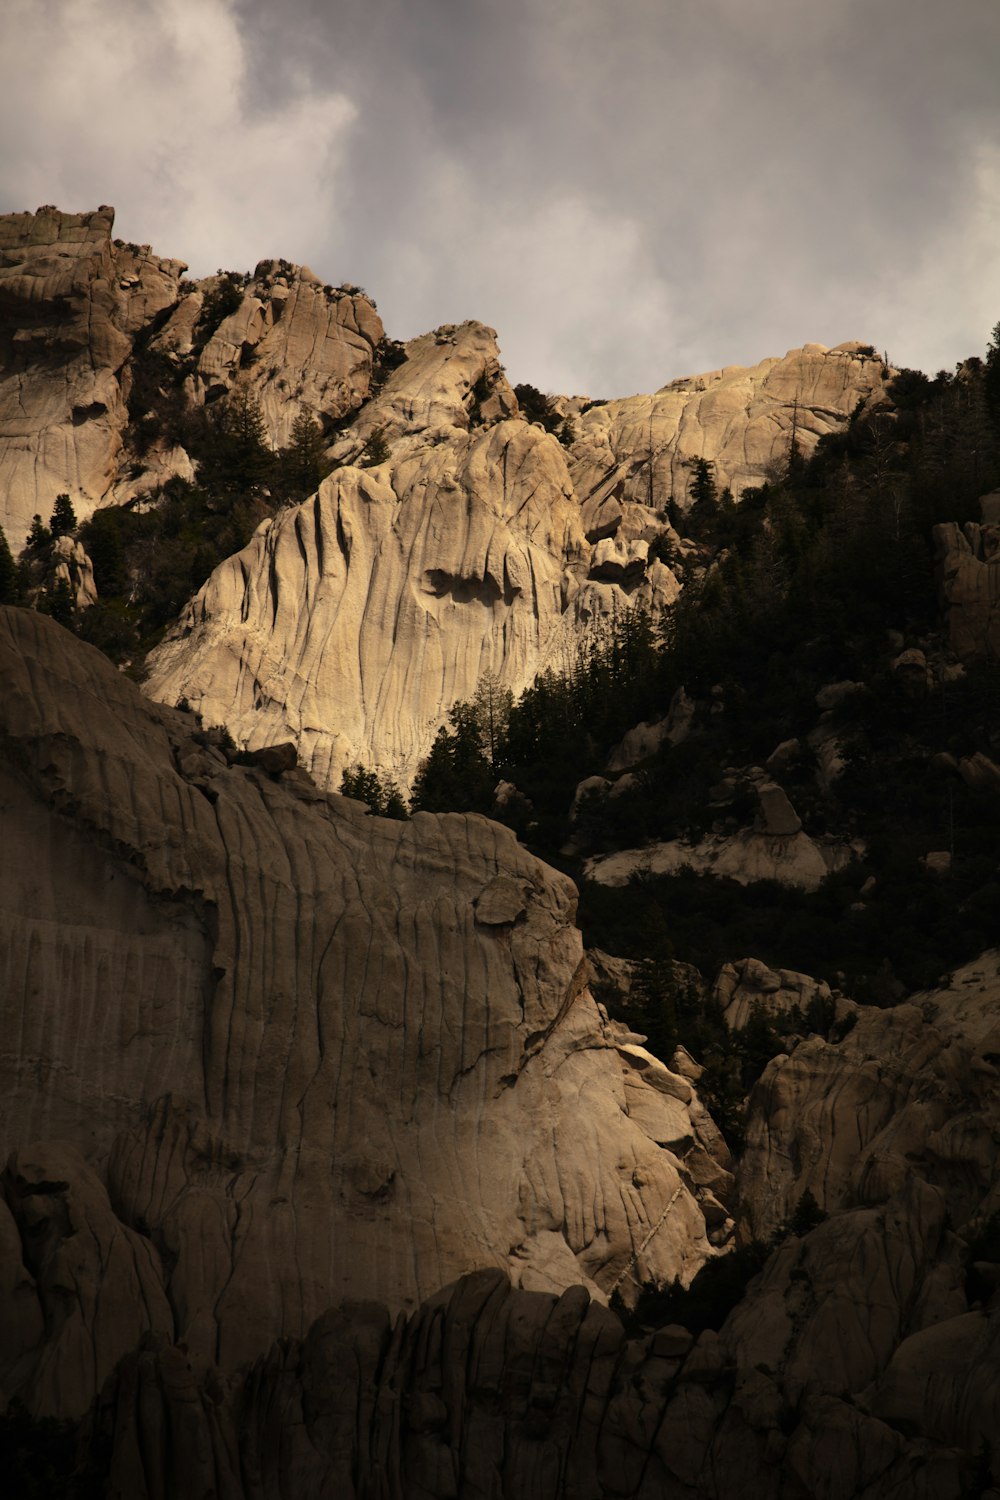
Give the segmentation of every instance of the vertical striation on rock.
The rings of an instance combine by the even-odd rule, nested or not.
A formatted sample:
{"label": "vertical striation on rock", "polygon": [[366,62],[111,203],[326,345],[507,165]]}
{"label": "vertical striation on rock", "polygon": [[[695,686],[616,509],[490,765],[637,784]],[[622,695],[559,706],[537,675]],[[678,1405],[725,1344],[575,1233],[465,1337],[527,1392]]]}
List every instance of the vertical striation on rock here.
{"label": "vertical striation on rock", "polygon": [[[5,1150],[49,1161],[52,1137],[74,1140],[87,1157],[59,1166],[59,1202],[113,1204],[115,1225],[93,1231],[140,1255],[122,1310],[110,1319],[126,1344],[145,1328],[181,1339],[194,1358],[230,1369],[263,1353],[277,1336],[299,1335],[339,1297],[376,1296],[394,1308],[412,1305],[461,1273],[486,1264],[509,1272],[523,1286],[556,1291],[580,1281],[596,1295],[691,1276],[714,1250],[685,1156],[700,1138],[697,1120],[624,1056],[587,988],[572,883],[519,848],[511,832],[480,817],[421,815],[406,823],[368,817],[358,803],[322,796],[299,772],[232,765],[186,715],[151,704],[98,653],[31,611],[0,612],[0,734],[3,810],[19,856],[0,876]],[[83,1409],[107,1372],[107,1359],[78,1360],[79,1339],[55,1346],[47,1336],[16,1365],[23,1391],[51,1364],[36,1404],[67,1413]],[[18,1182],[30,1180],[14,1156],[7,1183],[18,1224]]]}

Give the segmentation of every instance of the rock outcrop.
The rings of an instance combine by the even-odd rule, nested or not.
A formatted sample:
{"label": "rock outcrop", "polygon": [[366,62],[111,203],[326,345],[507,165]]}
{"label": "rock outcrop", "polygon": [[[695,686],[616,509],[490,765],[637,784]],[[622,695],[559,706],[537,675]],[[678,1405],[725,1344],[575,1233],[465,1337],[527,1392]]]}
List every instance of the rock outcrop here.
{"label": "rock outcrop", "polygon": [[184,697],[246,748],[293,737],[318,781],[334,789],[344,768],[358,761],[407,784],[455,700],[471,697],[486,670],[518,694],[544,666],[565,667],[584,633],[621,610],[642,606],[655,617],[676,598],[681,585],[663,557],[682,562],[686,548],[666,518],[670,501],[685,510],[690,461],[705,458],[735,495],[785,461],[793,436],[803,454],[863,403],[881,399],[886,371],[863,345],[807,346],[748,369],[733,367],[673,382],[655,395],[601,403],[559,400],[576,436],[569,449],[523,417],[502,368],[494,331],[474,322],[445,326],[402,345],[389,345],[373,302],[359,288],[323,286],[308,268],[267,260],[250,276],[222,273],[196,284],[180,280],[184,265],[111,239],[113,210],[10,215],[0,223],[0,518],[17,550],[35,512],[47,518],[57,493],[68,492],[81,520],[98,504],[126,503],[196,469],[169,422],[143,429],[139,400],[205,406],[240,388],[255,398],[271,445],[286,445],[303,413],[320,423],[338,468],[315,501],[278,519],[210,579],[153,665],[148,691],[172,703]]}
{"label": "rock outcrop", "polygon": [[859,404],[881,399],[888,372],[869,347],[853,341],[831,348],[811,343],[751,367],[734,366],[672,381],[655,394],[587,404],[575,419],[578,436],[573,448],[573,481],[582,502],[606,525],[609,506],[626,511],[631,504],[662,511],[670,498],[685,510],[691,482],[690,460],[701,457],[714,464],[718,489],[730,488],[737,500],[744,488],[762,483],[770,472],[786,465],[793,437],[804,457],[811,453],[820,436],[839,429]]}
{"label": "rock outcrop", "polygon": [[799,1044],[790,1056],[773,1059],[755,1088],[740,1175],[740,1189],[747,1229],[765,1237],[783,1222],[807,1189],[828,1210],[880,1203],[907,1187],[914,1175],[940,1193],[955,1226],[963,1226],[974,1212],[989,1214],[1000,1207],[995,1141],[1000,1122],[996,1093],[1000,1048],[1000,963],[994,952],[956,972],[948,988],[921,995],[891,1009],[854,1008],[855,1023],[841,1042],[833,1044],[816,1035]]}
{"label": "rock outcrop", "polygon": [[57,494],[68,492],[82,520],[108,492],[117,477],[127,412],[121,386],[121,372],[132,351],[132,334],[174,302],[183,264],[154,257],[146,246],[116,250],[111,241],[114,210],[104,207],[87,214],[64,214],[52,208],[0,217],[0,521],[16,551],[22,546],[35,512],[47,519]]}
{"label": "rock outcrop", "polygon": [[206,317],[225,277],[185,283],[183,262],[159,258],[148,248],[112,239],[114,210],[106,206],[88,214],[66,214],[45,206],[36,212],[0,216],[0,522],[18,551],[36,512],[47,518],[57,493],[69,493],[80,521],[102,503],[121,503],[178,475],[190,479],[195,472],[186,451],[168,443],[128,445],[129,406],[143,359],[161,357],[195,408],[227,394],[238,381],[258,399],[270,443],[277,448],[288,442],[296,419],[304,411],[326,427],[361,406],[369,394],[383,327],[371,300],[360,289],[324,287],[307,267],[263,261],[234,295],[237,306],[220,318]]}
{"label": "rock outcrop", "polygon": [[952,648],[960,657],[1000,656],[1000,525],[993,516],[996,507],[988,504],[994,497],[986,496],[983,502],[983,524],[971,522],[962,527],[953,522],[935,526],[934,533],[943,609]]}
{"label": "rock outcrop", "polygon": [[124,1362],[106,1389],[93,1425],[110,1450],[111,1496],[134,1500],[215,1491],[228,1497],[384,1497],[490,1495],[500,1500],[560,1500],[564,1497],[756,1497],[821,1496],[825,1500],[884,1500],[903,1495],[929,1500],[995,1499],[988,1473],[996,1471],[1000,1312],[967,1311],[957,1286],[950,1301],[937,1273],[956,1245],[934,1190],[915,1188],[889,1206],[839,1216],[779,1250],[720,1333],[667,1326],[649,1337],[626,1341],[618,1319],[574,1288],[560,1296],[513,1290],[495,1270],[468,1276],[395,1323],[377,1303],[345,1305],[324,1314],[302,1342],[280,1345],[228,1388],[204,1379],[181,1349],[154,1342]]}
{"label": "rock outcrop", "polygon": [[558,1291],[579,1282],[597,1296],[692,1276],[724,1236],[715,1194],[729,1155],[690,1087],[607,1023],[588,991],[571,883],[520,849],[509,831],[478,817],[420,815],[408,823],[369,817],[361,803],[321,795],[288,754],[253,765],[229,764],[220,741],[196,730],[190,715],[152,705],[97,652],[30,610],[0,611],[0,789],[6,854],[0,874],[0,991],[5,999],[0,1051],[0,1142],[8,1159],[0,1241],[3,1394],[21,1393],[34,1409],[73,1416],[86,1408],[123,1353],[147,1334],[181,1339],[191,1359],[227,1370],[264,1354],[276,1337],[299,1336],[340,1297],[376,1297],[393,1309],[411,1307],[459,1274],[487,1264],[523,1286]]}
{"label": "rock outcrop", "polygon": [[806,891],[816,890],[828,874],[847,865],[858,851],[843,840],[827,836],[813,838],[800,828],[798,832],[778,833],[746,829],[730,834],[714,834],[694,842],[682,839],[653,842],[641,848],[621,850],[587,859],[585,869],[587,878],[607,886],[625,886],[636,875],[673,875],[685,870],[729,878],[744,884],[766,879]]}
{"label": "rock outcrop", "polygon": [[[419,338],[330,453],[346,466],[334,472],[313,500],[267,524],[244,552],[219,567],[150,662],[149,694],[169,703],[185,698],[211,723],[225,723],[242,746],[293,736],[316,780],[333,789],[345,767],[359,761],[408,784],[453,703],[471,697],[486,671],[518,695],[545,666],[565,667],[586,633],[625,608],[644,607],[655,619],[679,594],[678,578],[649,547],[658,538],[677,538],[664,517],[674,473],[702,446],[720,466],[720,480],[763,479],[774,454],[752,435],[759,430],[780,446],[800,388],[825,415],[811,436],[841,423],[859,402],[881,393],[882,367],[847,346],[829,353],[816,345],[750,371],[706,377],[660,395],[593,407],[580,416],[581,435],[570,449],[516,416],[516,399],[501,370],[494,331],[469,322]],[[672,456],[666,469],[651,472],[643,444],[651,419],[637,410],[652,398],[657,404],[656,443]],[[372,471],[354,468],[376,430],[388,446],[389,458]],[[742,433],[741,468],[723,472],[737,428]],[[693,414],[710,399],[729,413],[724,423]]]}

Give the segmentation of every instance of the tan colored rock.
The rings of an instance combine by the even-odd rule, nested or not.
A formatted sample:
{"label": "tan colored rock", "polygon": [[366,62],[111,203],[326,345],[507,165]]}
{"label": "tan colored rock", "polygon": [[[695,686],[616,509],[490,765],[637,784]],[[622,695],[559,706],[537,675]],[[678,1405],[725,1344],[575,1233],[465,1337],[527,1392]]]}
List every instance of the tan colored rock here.
{"label": "tan colored rock", "polygon": [[813,1001],[829,1002],[832,998],[830,988],[824,981],[818,981],[809,976],[785,969],[774,971],[757,959],[751,958],[723,965],[713,987],[713,997],[723,1011],[723,1017],[730,1030],[738,1031],[745,1027],[755,1008],[779,1022],[794,1009],[803,1017]]}
{"label": "tan colored rock", "polygon": [[957,764],[958,772],[964,782],[974,791],[1000,793],[1000,766],[982,752],[977,751],[972,756],[960,759]]}
{"label": "tan colored rock", "polygon": [[756,786],[759,808],[759,817],[763,832],[770,837],[790,838],[801,832],[802,824],[783,789],[773,782],[761,781]]}
{"label": "tan colored rock", "polygon": [[385,771],[406,786],[453,703],[472,697],[484,672],[519,693],[562,648],[572,623],[564,611],[587,550],[559,443],[523,423],[510,421],[464,434],[453,429],[450,442],[402,453],[390,468],[340,470],[324,483],[317,497],[261,528],[245,551],[217,568],[168,640],[151,656],[147,692],[164,701],[188,700],[209,723],[225,724],[239,744],[250,747],[295,738],[301,761],[323,787],[336,788],[344,768],[359,762]]}
{"label": "tan colored rock", "polygon": [[742,884],[768,878],[804,890],[815,890],[830,872],[845,867],[857,853],[856,847],[828,837],[812,839],[804,831],[790,836],[775,836],[745,829],[731,836],[715,835],[692,844],[681,840],[658,842],[639,849],[623,850],[589,859],[584,865],[587,878],[609,886],[625,886],[637,871],[651,875],[674,874],[685,868],[735,879]]}
{"label": "tan colored rock", "polygon": [[682,686],[674,693],[666,719],[653,723],[641,723],[630,729],[612,752],[607,764],[607,770],[611,772],[622,771],[651,757],[665,744],[677,745],[687,737],[695,711],[695,707]]}
{"label": "tan colored rock", "polygon": [[994,1136],[1000,1124],[995,1094],[996,1069],[989,1059],[1000,1035],[1000,964],[994,952],[956,972],[949,988],[911,997],[911,1002],[886,1010],[858,1006],[856,1024],[838,1044],[813,1036],[768,1065],[751,1098],[746,1151],[740,1166],[740,1193],[750,1231],[765,1236],[788,1217],[807,1188],[826,1210],[883,1202],[927,1169],[921,1164],[933,1162],[932,1181],[940,1185],[954,1223],[960,1226],[990,1191],[996,1175]]}
{"label": "tan colored rock", "polygon": [[34,512],[47,519],[57,494],[68,493],[82,521],[107,494],[117,477],[127,416],[121,385],[122,370],[132,350],[132,335],[175,300],[183,264],[153,257],[147,247],[131,249],[111,243],[114,209],[104,207],[87,214],[63,214],[52,208],[0,217],[0,298],[6,335],[0,365],[0,521],[15,552],[21,549]]}
{"label": "tan colored rock", "polygon": [[881,400],[886,377],[880,362],[860,355],[860,345],[847,343],[832,349],[812,344],[749,368],[735,366],[673,381],[655,394],[610,401],[583,412],[576,419],[578,437],[573,446],[573,481],[582,502],[613,494],[618,505],[639,504],[662,512],[671,498],[686,509],[690,478],[688,460],[702,457],[714,462],[718,489],[729,487],[737,498],[745,487],[758,485],[787,461],[794,420],[800,449],[808,455],[821,435],[839,429],[860,402]]}
{"label": "tan colored rock", "polygon": [[69,536],[63,535],[55,539],[53,546],[53,577],[55,581],[64,581],[69,587],[75,607],[80,611],[97,602],[97,592],[91,560],[82,545]]}
{"label": "tan colored rock", "polygon": [[[938,1401],[932,1413],[940,1426],[893,1426],[868,1411],[861,1380],[885,1358],[888,1329],[909,1325],[905,1298],[929,1263],[917,1236],[936,1227],[920,1204],[904,1203],[880,1226],[867,1214],[817,1236],[842,1269],[853,1254],[855,1267],[839,1285],[808,1240],[798,1253],[774,1261],[750,1293],[749,1306],[770,1313],[795,1303],[782,1362],[748,1361],[765,1346],[758,1328],[704,1330],[697,1339],[676,1323],[627,1343],[616,1319],[577,1288],[557,1294],[512,1290],[496,1272],[480,1271],[443,1290],[394,1325],[383,1306],[355,1303],[329,1310],[301,1342],[277,1348],[240,1383],[225,1389],[196,1373],[179,1349],[152,1348],[125,1361],[105,1392],[101,1416],[119,1494],[135,1500],[216,1489],[228,1499],[294,1494],[301,1500],[378,1491],[388,1500],[415,1495],[494,1494],[560,1500],[567,1495],[612,1496],[750,1495],[771,1500],[793,1493],[836,1499],[960,1500],[981,1470],[982,1442],[995,1387],[987,1329],[975,1339],[963,1368],[956,1348],[953,1390],[983,1392],[977,1406]],[[825,1357],[822,1381],[802,1385],[796,1363],[813,1338]],[[873,1347],[863,1347],[875,1303],[863,1276],[867,1267],[885,1303]],[[846,1336],[839,1348],[835,1338],[838,1313]],[[846,1306],[848,1281],[860,1300]]]}
{"label": "tan colored rock", "polygon": [[[195,1361],[216,1361],[225,1371],[263,1354],[277,1336],[301,1335],[339,1297],[375,1296],[400,1309],[473,1266],[496,1265],[530,1285],[586,1284],[597,1295],[690,1277],[714,1250],[685,1153],[711,1160],[712,1134],[697,1121],[691,1084],[650,1059],[639,1069],[626,1059],[587,989],[572,883],[529,856],[506,829],[477,817],[373,818],[347,798],[308,796],[296,772],[232,765],[193,738],[191,716],[151,705],[105,659],[41,615],[8,608],[0,612],[0,708],[6,779],[0,784],[8,857],[0,868],[0,990],[7,1006],[0,1044],[0,1143],[13,1156],[8,1180],[17,1217],[21,1182],[55,1178],[80,1197],[97,1240],[84,1269],[92,1297],[62,1344],[45,1337],[31,1388],[39,1406],[81,1411],[116,1359],[148,1329],[162,1329],[158,1260],[177,1336]],[[88,1165],[44,1167],[61,1159],[52,1139],[75,1140]],[[0,1316],[22,1345],[33,1333],[7,1307]],[[17,1268],[0,1259],[9,1289],[20,1296]],[[117,1257],[136,1269],[101,1280]]]}
{"label": "tan colored rock", "polygon": [[148,1239],[121,1225],[112,1209],[106,1189],[73,1145],[25,1147],[12,1153],[5,1175],[4,1189],[15,1220],[44,1320],[44,1335],[35,1347],[30,1375],[18,1383],[18,1395],[36,1412],[73,1418],[81,1415],[121,1357],[135,1348],[147,1332],[173,1335],[173,1317],[164,1289],[161,1260]]}
{"label": "tan colored rock", "polygon": [[[294,422],[299,413],[338,418],[360,406],[369,394],[375,349],[385,334],[373,304],[364,295],[325,291],[306,267],[290,267],[287,276],[276,276],[267,262],[256,271],[237,310],[223,320],[200,353],[190,391],[197,401],[232,389],[238,379],[256,395],[271,443],[277,448],[289,443]],[[185,314],[173,328],[169,323],[157,339],[161,347],[186,350],[185,333],[190,337]]]}
{"label": "tan colored rock", "polygon": [[959,657],[1000,656],[1000,525],[968,523],[963,528],[951,522],[933,528],[940,590],[951,646]]}

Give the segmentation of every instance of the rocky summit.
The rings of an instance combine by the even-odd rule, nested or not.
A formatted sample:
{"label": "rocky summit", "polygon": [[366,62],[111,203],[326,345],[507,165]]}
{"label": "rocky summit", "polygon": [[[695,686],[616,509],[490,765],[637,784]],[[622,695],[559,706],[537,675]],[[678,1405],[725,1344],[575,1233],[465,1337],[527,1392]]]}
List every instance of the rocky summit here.
{"label": "rocky summit", "polygon": [[[179,401],[204,414],[236,392],[255,401],[270,446],[286,444],[302,416],[321,421],[333,474],[306,503],[283,510],[212,574],[149,663],[148,692],[170,703],[183,699],[249,749],[290,738],[318,783],[335,790],[345,767],[360,761],[408,785],[454,701],[468,699],[485,672],[518,694],[544,669],[567,661],[584,629],[639,603],[657,616],[679,593],[675,570],[664,562],[680,541],[668,515],[688,508],[692,461],[712,463],[720,491],[758,484],[782,466],[792,440],[803,455],[883,391],[886,370],[867,345],[807,346],[748,369],[731,367],[672,382],[656,394],[611,401],[558,398],[559,435],[520,404],[503,371],[494,331],[476,323],[446,326],[400,346],[387,341],[375,307],[359,288],[323,286],[308,268],[268,260],[245,278],[229,272],[196,284],[182,280],[184,265],[112,239],[113,210],[67,216],[49,208],[0,220],[0,319],[7,331],[0,374],[0,523],[17,544],[60,492],[68,494],[80,517],[109,504],[132,504],[173,477],[192,478],[196,464],[162,411]],[[386,456],[369,467],[374,432]]]}
{"label": "rocky summit", "polygon": [[42,210],[0,219],[0,947],[0,1463],[3,1493],[140,1500],[806,1500],[1000,1500],[1000,972],[997,841],[1000,836],[1000,336],[952,375],[895,370],[859,341],[683,378],[626,399],[545,394],[507,380],[495,331],[472,321],[393,341],[366,291],[280,259],[190,282],[183,264],[113,238],[113,213]]}

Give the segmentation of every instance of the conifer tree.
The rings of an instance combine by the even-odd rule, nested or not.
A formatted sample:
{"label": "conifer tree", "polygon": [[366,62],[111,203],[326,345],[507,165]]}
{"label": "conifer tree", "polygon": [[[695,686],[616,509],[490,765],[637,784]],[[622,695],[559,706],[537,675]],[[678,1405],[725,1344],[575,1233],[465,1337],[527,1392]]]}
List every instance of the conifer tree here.
{"label": "conifer tree", "polygon": [[16,604],[20,602],[21,592],[19,573],[4,532],[0,527],[0,604]]}
{"label": "conifer tree", "polygon": [[321,426],[308,411],[303,410],[298,415],[292,428],[290,443],[282,452],[282,472],[291,494],[297,498],[303,498],[316,490],[329,468],[324,449],[325,445]]}
{"label": "conifer tree", "polygon": [[51,532],[44,524],[39,513],[34,514],[26,541],[26,549],[37,555],[43,553],[50,547],[52,540]]}
{"label": "conifer tree", "polygon": [[76,532],[77,527],[77,518],[68,493],[60,493],[56,498],[49,525],[50,532],[53,539]]}

